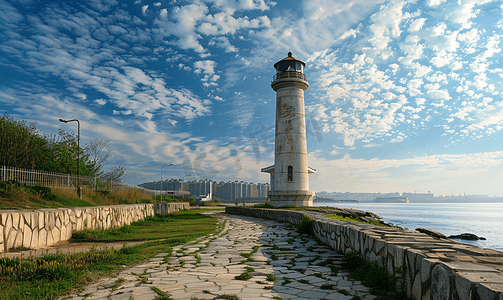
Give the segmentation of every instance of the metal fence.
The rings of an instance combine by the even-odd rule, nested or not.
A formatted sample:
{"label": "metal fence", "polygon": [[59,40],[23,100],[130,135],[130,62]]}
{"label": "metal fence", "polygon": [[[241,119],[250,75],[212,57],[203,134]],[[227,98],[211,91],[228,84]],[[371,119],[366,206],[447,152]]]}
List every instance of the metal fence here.
{"label": "metal fence", "polygon": [[[61,173],[15,168],[4,166],[2,166],[0,172],[0,181],[7,181],[12,180],[30,185],[37,185],[55,188],[76,188],[77,176]],[[155,194],[160,194],[159,191],[146,189],[138,186],[125,184],[119,181],[115,181],[97,177],[80,176],[80,183],[81,189],[104,190],[121,189],[130,188],[139,189],[146,193]]]}

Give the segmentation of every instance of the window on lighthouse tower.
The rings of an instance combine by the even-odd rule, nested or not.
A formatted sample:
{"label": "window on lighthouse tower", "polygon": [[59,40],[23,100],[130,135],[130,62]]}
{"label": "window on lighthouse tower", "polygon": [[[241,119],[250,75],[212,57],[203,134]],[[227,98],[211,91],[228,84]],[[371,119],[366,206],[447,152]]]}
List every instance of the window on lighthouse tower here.
{"label": "window on lighthouse tower", "polygon": [[287,181],[289,182],[293,182],[293,166],[288,166],[287,171]]}

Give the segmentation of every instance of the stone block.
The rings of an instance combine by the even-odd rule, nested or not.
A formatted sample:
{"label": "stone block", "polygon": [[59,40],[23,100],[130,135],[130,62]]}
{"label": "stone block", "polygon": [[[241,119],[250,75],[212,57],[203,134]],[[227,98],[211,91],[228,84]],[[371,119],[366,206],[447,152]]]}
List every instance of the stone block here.
{"label": "stone block", "polygon": [[35,211],[30,214],[31,221],[30,224],[31,229],[35,230],[35,229],[39,230],[38,229],[39,224],[38,219],[39,221],[38,216],[39,212],[37,211]]}
{"label": "stone block", "polygon": [[476,291],[477,295],[475,299],[497,299],[497,297],[501,297],[503,293],[503,286],[502,284],[482,283],[476,283],[477,287]]}
{"label": "stone block", "polygon": [[24,213],[20,213],[20,226],[24,226],[24,224],[28,224],[31,228],[31,222],[32,214],[34,213],[30,212],[22,212]]}
{"label": "stone block", "polygon": [[46,246],[48,245],[47,240],[47,230],[44,228],[43,228],[39,230],[39,246]]}
{"label": "stone block", "polygon": [[19,230],[20,217],[19,213],[11,213],[12,221],[12,227],[17,230],[18,228]]}
{"label": "stone block", "polygon": [[45,212],[46,225],[45,227],[48,231],[52,231],[55,225],[55,217],[53,212]]}
{"label": "stone block", "polygon": [[421,277],[418,273],[413,280],[413,284],[411,293],[413,299],[421,299],[422,292],[421,287]]}
{"label": "stone block", "polygon": [[55,215],[55,227],[59,229],[61,229],[62,225],[61,218],[62,218],[60,213],[56,214]]}
{"label": "stone block", "polygon": [[455,279],[454,284],[455,282],[455,288],[460,299],[472,299],[473,289],[475,285],[474,283],[461,273],[459,273],[455,275]]}
{"label": "stone block", "polygon": [[[448,300],[450,293],[450,283],[449,272],[443,265],[438,264],[433,267],[431,274],[431,286],[430,291],[431,295],[431,299]],[[488,299],[487,297],[482,299]]]}
{"label": "stone block", "polygon": [[63,213],[64,218],[64,222],[62,222],[66,225],[68,225],[70,222],[70,212],[69,210],[65,210]]}
{"label": "stone block", "polygon": [[421,262],[421,282],[424,283],[430,280],[431,272],[432,269],[435,261],[428,259],[423,259]]}
{"label": "stone block", "polygon": [[8,234],[13,227],[12,226],[12,217],[8,214],[4,216],[4,224],[3,233],[5,237],[6,239],[8,235]]}
{"label": "stone block", "polygon": [[28,224],[24,224],[23,237],[23,239],[22,246],[27,248],[31,248],[32,231]]}
{"label": "stone block", "polygon": [[15,237],[14,242],[12,245],[12,248],[16,248],[24,246],[23,245],[23,232],[22,234],[21,230],[17,230],[16,233]]}
{"label": "stone block", "polygon": [[52,231],[47,231],[46,234],[46,244],[47,246],[51,246],[55,244]]}
{"label": "stone block", "polygon": [[75,231],[79,231],[83,230],[83,223],[84,223],[81,217],[80,217],[78,218],[77,218],[75,226]]}
{"label": "stone block", "polygon": [[405,250],[404,248],[400,246],[396,246],[394,252],[393,257],[394,255],[394,264],[395,268],[400,268],[404,266],[405,256]]}
{"label": "stone block", "polygon": [[58,243],[61,239],[60,240],[61,234],[61,232],[59,228],[55,227],[54,227],[51,233],[52,233],[52,237],[53,241],[54,244]]}
{"label": "stone block", "polygon": [[33,230],[32,234],[31,245],[30,247],[34,249],[40,247],[39,242],[39,231],[38,226]]}
{"label": "stone block", "polygon": [[38,212],[38,228],[41,229],[45,227],[45,215],[47,215],[43,212]]}
{"label": "stone block", "polygon": [[62,241],[68,240],[66,238],[67,232],[66,234],[67,228],[67,226],[63,225],[61,225],[60,230],[59,240]]}
{"label": "stone block", "polygon": [[375,245],[375,251],[376,255],[381,255],[385,254],[383,252],[386,250],[385,247],[386,244],[385,243],[383,240],[379,239],[380,240],[376,240]]}
{"label": "stone block", "polygon": [[6,231],[5,240],[5,246],[4,244],[5,251],[7,251],[14,246],[16,236],[18,231],[13,228],[11,228],[7,233]]}
{"label": "stone block", "polygon": [[0,225],[0,253],[4,252],[4,226],[2,225]]}

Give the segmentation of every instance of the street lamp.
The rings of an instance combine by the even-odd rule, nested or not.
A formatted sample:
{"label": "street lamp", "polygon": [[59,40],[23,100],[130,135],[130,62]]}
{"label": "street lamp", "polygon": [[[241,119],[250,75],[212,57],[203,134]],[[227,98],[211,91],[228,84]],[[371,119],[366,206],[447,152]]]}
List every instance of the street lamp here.
{"label": "street lamp", "polygon": [[[189,177],[192,175],[185,175],[184,177],[183,175],[182,182],[182,190],[184,190],[183,185],[184,185],[184,181],[185,177]],[[185,198],[184,196],[183,198]]]}
{"label": "street lamp", "polygon": [[80,124],[79,120],[75,119],[69,120],[59,119],[60,122],[67,123],[76,121],[78,124],[78,137],[77,160],[77,194],[80,200],[81,197],[80,188]]}
{"label": "street lamp", "polygon": [[165,166],[171,166],[174,164],[168,164],[161,166],[161,195],[160,200],[162,203],[162,182],[163,184],[162,175],[162,168]]}

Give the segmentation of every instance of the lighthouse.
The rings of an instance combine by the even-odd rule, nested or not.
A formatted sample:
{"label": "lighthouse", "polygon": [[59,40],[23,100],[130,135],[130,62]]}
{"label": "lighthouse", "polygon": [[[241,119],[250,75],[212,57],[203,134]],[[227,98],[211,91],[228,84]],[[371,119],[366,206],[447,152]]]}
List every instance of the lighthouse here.
{"label": "lighthouse", "polygon": [[307,160],[306,129],[304,98],[304,92],[309,86],[307,78],[304,74],[305,63],[297,59],[289,52],[287,57],[273,64],[276,72],[270,85],[276,93],[276,114],[275,137],[275,156],[274,165],[261,169],[262,172],[269,173],[271,190],[268,194],[269,201],[274,207],[289,206],[312,206],[314,192],[309,191],[308,174],[317,172],[312,168],[308,167]]}

